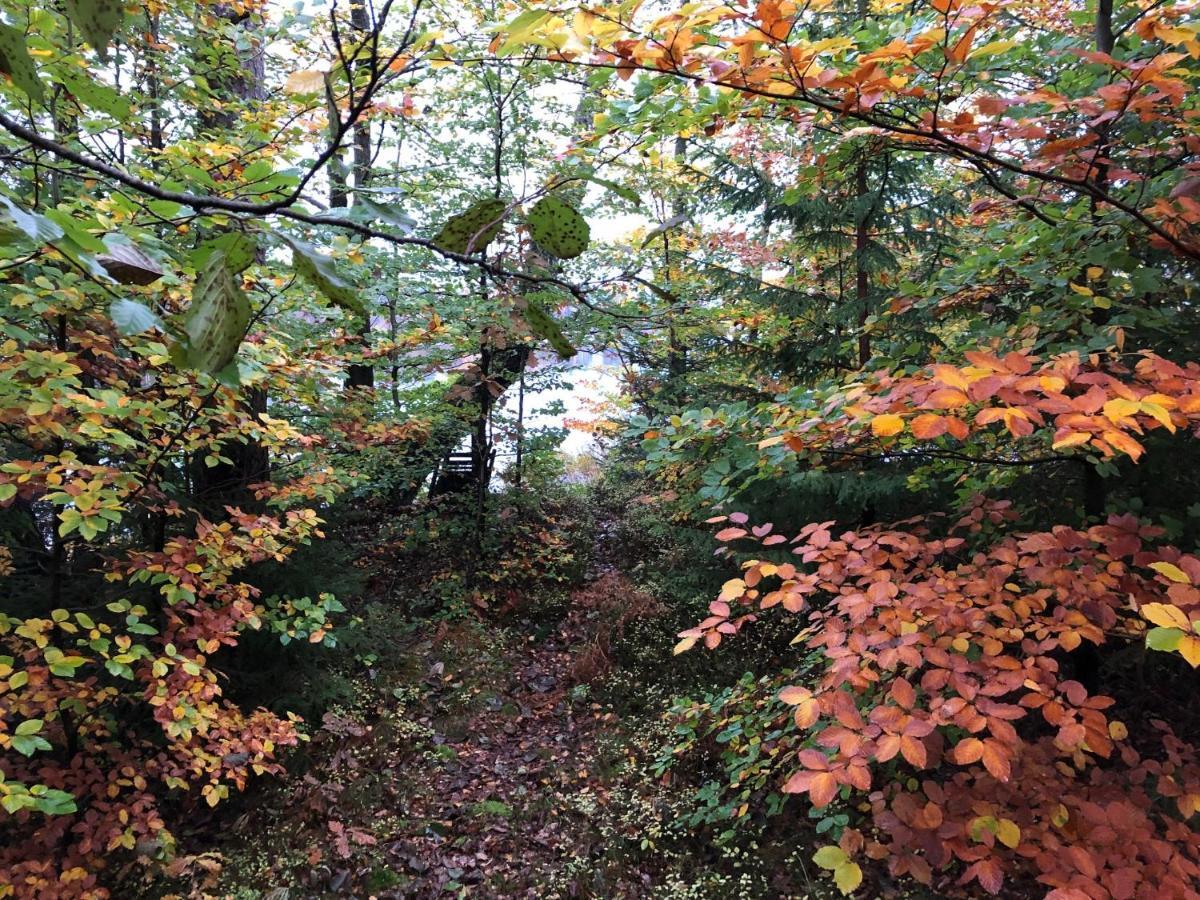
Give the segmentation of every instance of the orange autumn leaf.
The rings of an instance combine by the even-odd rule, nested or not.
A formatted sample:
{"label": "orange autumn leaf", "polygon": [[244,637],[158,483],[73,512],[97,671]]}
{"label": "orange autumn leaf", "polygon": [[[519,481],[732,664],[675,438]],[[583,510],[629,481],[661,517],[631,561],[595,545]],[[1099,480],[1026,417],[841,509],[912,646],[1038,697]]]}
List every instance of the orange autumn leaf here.
{"label": "orange autumn leaf", "polygon": [[969,401],[967,394],[961,390],[954,388],[941,388],[932,392],[923,404],[925,408],[949,410],[965,406]]}
{"label": "orange autumn leaf", "polygon": [[818,772],[812,779],[807,792],[814,807],[819,808],[826,806],[833,800],[837,793],[839,786],[835,776],[829,772]]}
{"label": "orange autumn leaf", "polygon": [[873,433],[879,437],[888,437],[893,436],[903,431],[904,427],[904,419],[898,415],[888,414],[876,416],[871,420],[871,428]]}
{"label": "orange autumn leaf", "polygon": [[952,757],[957,764],[966,765],[979,761],[983,756],[985,748],[983,742],[976,738],[966,738],[957,743],[952,752]]}
{"label": "orange autumn leaf", "polygon": [[917,416],[911,423],[911,429],[914,436],[922,440],[932,440],[946,433],[949,427],[947,417],[927,413]]}

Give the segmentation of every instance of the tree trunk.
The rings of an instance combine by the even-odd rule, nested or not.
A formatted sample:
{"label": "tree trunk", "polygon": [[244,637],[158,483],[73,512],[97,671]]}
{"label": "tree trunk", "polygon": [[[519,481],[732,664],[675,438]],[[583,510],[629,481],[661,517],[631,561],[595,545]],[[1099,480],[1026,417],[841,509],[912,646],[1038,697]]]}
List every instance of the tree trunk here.
{"label": "tree trunk", "polygon": [[531,347],[522,346],[490,352],[488,380],[501,389],[493,396],[482,378],[471,376],[477,380],[472,390],[464,391],[463,386],[471,386],[470,382],[460,381],[446,396],[444,402],[452,410],[457,410],[459,414],[446,415],[423,443],[408,450],[401,464],[401,469],[408,473],[403,486],[394,496],[394,505],[398,507],[407,506],[415,500],[426,479],[446,456],[455,450],[477,428],[480,393],[488,393],[491,404],[520,377],[531,354]]}
{"label": "tree trunk", "polygon": [[[201,456],[191,459],[192,498],[203,516],[222,519],[228,506],[246,510],[254,508],[257,503],[249,486],[270,479],[269,450],[257,441],[233,439],[222,443],[219,453],[231,461],[209,467]],[[260,100],[266,97],[263,53],[259,40],[251,40],[251,50],[238,53],[238,66],[222,70],[223,74],[213,81],[230,101]],[[261,21],[253,15],[240,12],[231,5],[221,4],[213,7],[214,14],[247,32],[259,33]],[[236,111],[229,102],[201,115],[202,126],[214,128],[233,128],[236,124]],[[256,419],[266,413],[268,398],[265,388],[246,389],[242,401],[243,408]]]}
{"label": "tree trunk", "polygon": [[[370,123],[360,118],[353,124],[353,171],[355,188],[365,188],[370,176],[372,141]],[[364,363],[354,363],[348,367],[346,385],[347,389],[364,388],[374,389],[375,384],[375,371],[372,365]],[[356,40],[370,31],[371,24],[364,0],[353,0],[350,7],[351,23],[356,33]],[[368,346],[371,323],[369,311],[361,324],[359,335],[363,347]],[[347,206],[347,190],[343,179],[337,205],[331,200],[331,205]],[[354,78],[350,72],[348,78]]]}
{"label": "tree trunk", "polygon": [[[270,462],[268,449],[256,441],[226,441],[220,448],[221,455],[231,460],[209,467],[198,454],[192,461],[192,482],[193,500],[207,518],[222,518],[227,506],[246,510],[253,509],[257,503],[250,486],[270,479]],[[256,419],[265,414],[267,406],[267,393],[264,388],[247,389],[243,404]]]}
{"label": "tree trunk", "polygon": [[857,202],[861,208],[856,222],[855,235],[856,299],[859,305],[858,318],[859,333],[858,338],[858,364],[860,368],[865,368],[871,357],[871,346],[870,337],[866,329],[869,316],[869,301],[870,281],[865,262],[866,251],[869,245],[869,214],[865,204],[868,190],[866,158],[858,162],[855,175]]}

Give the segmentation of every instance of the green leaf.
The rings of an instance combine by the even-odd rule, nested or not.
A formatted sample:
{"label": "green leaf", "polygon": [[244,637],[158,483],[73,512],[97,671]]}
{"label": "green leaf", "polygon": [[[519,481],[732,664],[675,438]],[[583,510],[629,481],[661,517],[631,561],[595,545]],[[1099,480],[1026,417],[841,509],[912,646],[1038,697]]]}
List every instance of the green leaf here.
{"label": "green leaf", "polygon": [[[65,238],[72,239],[81,252],[92,254],[104,253],[107,248],[103,240],[91,233],[83,222],[75,219],[66,211],[51,208],[46,210],[45,216],[60,228]],[[97,264],[96,267],[102,274],[103,270]],[[95,225],[94,219],[89,223]]]}
{"label": "green leaf", "polygon": [[44,738],[34,735],[14,735],[10,739],[11,744],[14,749],[26,756],[30,756],[35,752],[39,750],[47,750],[51,749],[51,745]]}
{"label": "green leaf", "polygon": [[243,272],[257,260],[258,248],[257,241],[253,235],[235,231],[222,234],[202,242],[191,254],[192,260],[197,269],[201,269],[212,254],[219,251],[224,253],[227,268],[235,275]]}
{"label": "green leaf", "polygon": [[66,15],[79,29],[87,43],[93,47],[102,60],[107,59],[107,47],[116,31],[121,27],[124,17],[124,0],[65,0]]}
{"label": "green leaf", "polygon": [[44,88],[37,76],[36,69],[26,47],[25,35],[21,30],[9,25],[0,23],[0,71],[9,75],[16,86],[33,99],[40,101],[44,99]]}
{"label": "green leaf", "polygon": [[533,240],[547,252],[561,259],[569,259],[579,256],[587,247],[590,236],[589,225],[576,210],[556,197],[548,196],[538,201],[526,216]]}
{"label": "green leaf", "polygon": [[594,176],[588,175],[578,176],[603,187],[620,197],[640,206],[642,205],[641,197],[636,191],[612,181]]}
{"label": "green leaf", "polygon": [[526,299],[525,317],[532,331],[549,342],[562,359],[566,359],[576,354],[576,349],[567,339],[556,322],[542,307],[531,300]]}
{"label": "green leaf", "polygon": [[1147,632],[1146,645],[1152,649],[1163,651],[1174,651],[1179,645],[1184,633],[1180,629],[1164,627],[1156,627]]}
{"label": "green leaf", "polygon": [[7,243],[24,238],[39,244],[60,240],[64,234],[62,228],[46,217],[36,213],[29,212],[6,196],[0,194],[0,229],[11,234],[0,234],[0,240]]}
{"label": "green leaf", "polygon": [[186,366],[213,374],[222,370],[233,360],[250,321],[251,311],[249,302],[229,271],[223,252],[214,252],[208,259],[193,288],[191,301],[184,324],[187,341],[184,358]]}
{"label": "green leaf", "polygon": [[416,223],[414,219],[396,205],[380,203],[360,194],[356,193],[351,211],[351,218],[366,222],[381,221],[396,227],[404,234],[412,234]]}
{"label": "green leaf", "polygon": [[508,206],[500,199],[485,199],[474,204],[464,212],[450,218],[433,238],[433,244],[454,253],[465,254],[484,251],[489,243],[499,234]]}
{"label": "green leaf", "polygon": [[36,809],[48,815],[58,815],[71,814],[77,812],[75,797],[68,792],[56,789],[49,789],[41,796],[36,799]]}
{"label": "green leaf", "polygon": [[508,38],[496,49],[497,55],[504,55],[524,44],[533,32],[553,16],[553,12],[548,10],[526,10],[517,16],[502,29]]}
{"label": "green leaf", "polygon": [[244,182],[248,184],[258,182],[267,178],[273,174],[274,168],[272,161],[268,159],[258,159],[245,168],[241,173],[241,177]]}
{"label": "green leaf", "polygon": [[83,71],[70,67],[57,71],[52,77],[62,83],[76,99],[86,106],[122,121],[127,120],[131,111],[131,101],[115,89],[89,76]]}
{"label": "green leaf", "polygon": [[847,861],[846,853],[839,847],[831,845],[820,848],[813,856],[813,860],[819,867],[830,870],[833,870],[842,865]]}
{"label": "green leaf", "polygon": [[43,720],[39,719],[30,719],[20,723],[16,728],[14,733],[18,735],[30,735],[38,733],[43,728]]}
{"label": "green leaf", "polygon": [[280,235],[292,250],[292,266],[295,272],[313,285],[331,302],[360,316],[365,316],[368,312],[354,287],[340,276],[332,259],[320,253],[312,246],[303,241],[284,235]]}

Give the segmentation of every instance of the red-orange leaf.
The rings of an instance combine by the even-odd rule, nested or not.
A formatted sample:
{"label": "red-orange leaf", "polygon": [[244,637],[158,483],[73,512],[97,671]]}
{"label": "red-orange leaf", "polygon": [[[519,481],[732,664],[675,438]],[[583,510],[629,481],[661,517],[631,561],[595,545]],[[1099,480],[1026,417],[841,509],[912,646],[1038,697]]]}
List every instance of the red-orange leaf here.
{"label": "red-orange leaf", "polygon": [[924,768],[927,761],[927,755],[925,746],[921,740],[906,735],[901,737],[900,742],[900,751],[902,756],[912,765],[918,768]]}
{"label": "red-orange leaf", "polygon": [[982,741],[976,738],[968,738],[961,740],[953,749],[953,760],[960,765],[966,765],[979,761],[984,753],[984,745]]}
{"label": "red-orange leaf", "polygon": [[808,789],[809,796],[813,806],[819,808],[825,806],[833,800],[837,793],[839,786],[835,776],[829,772],[819,772],[813,776]]}
{"label": "red-orange leaf", "polygon": [[991,775],[1000,781],[1007,782],[1011,776],[1011,767],[1010,754],[1007,748],[995,740],[989,739],[984,742],[981,757],[985,767]]}
{"label": "red-orange leaf", "polygon": [[931,440],[945,434],[948,428],[947,418],[931,413],[925,413],[915,418],[911,423],[910,427],[915,437],[922,440]]}

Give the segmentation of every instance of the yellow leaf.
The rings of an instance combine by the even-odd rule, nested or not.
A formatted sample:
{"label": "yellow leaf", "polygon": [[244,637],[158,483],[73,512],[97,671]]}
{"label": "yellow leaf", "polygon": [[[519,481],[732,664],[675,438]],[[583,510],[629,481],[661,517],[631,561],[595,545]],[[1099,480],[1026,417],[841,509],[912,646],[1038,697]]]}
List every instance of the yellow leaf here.
{"label": "yellow leaf", "polygon": [[876,436],[883,437],[892,436],[901,432],[904,428],[904,421],[900,416],[892,414],[874,416],[871,422],[871,429]]}
{"label": "yellow leaf", "polygon": [[673,647],[673,655],[678,655],[692,648],[698,640],[693,637],[683,639]]}
{"label": "yellow leaf", "polygon": [[848,862],[848,858],[846,854],[840,847],[831,845],[822,847],[816,851],[813,857],[813,861],[822,868],[829,870],[835,870]]}
{"label": "yellow leaf", "polygon": [[1103,411],[1104,416],[1111,421],[1116,422],[1123,418],[1128,417],[1141,410],[1141,404],[1135,401],[1129,400],[1122,398],[1114,398],[1104,404]]}
{"label": "yellow leaf", "polygon": [[312,69],[292,72],[285,81],[284,92],[290,94],[316,94],[324,92],[325,78],[325,73],[319,70]]}
{"label": "yellow leaf", "polygon": [[1019,43],[1015,40],[1004,39],[994,41],[984,44],[977,48],[970,54],[969,58],[973,59],[985,56],[997,55],[1015,47]]}
{"label": "yellow leaf", "polygon": [[1156,403],[1143,400],[1140,405],[1142,411],[1151,416],[1167,428],[1170,432],[1175,433],[1176,427],[1171,419],[1169,414],[1165,408]]}
{"label": "yellow leaf", "polygon": [[1115,740],[1123,740],[1128,737],[1128,729],[1125,724],[1116,720],[1109,722],[1108,729],[1110,736]]}
{"label": "yellow leaf", "polygon": [[1157,561],[1148,566],[1175,583],[1191,584],[1191,580],[1186,573],[1176,566],[1168,562],[1162,561]]}
{"label": "yellow leaf", "polygon": [[1052,449],[1057,450],[1073,447],[1088,443],[1093,435],[1086,432],[1073,432],[1055,441],[1052,445]]}
{"label": "yellow leaf", "polygon": [[740,598],[744,593],[747,587],[744,581],[738,577],[727,581],[723,585],[718,598],[726,602]]}
{"label": "yellow leaf", "polygon": [[1069,287],[1072,291],[1083,296],[1091,297],[1094,293],[1091,289],[1085,286],[1078,285],[1073,282],[1069,282]]}
{"label": "yellow leaf", "polygon": [[1200,667],[1200,638],[1190,635],[1185,635],[1181,639],[1177,649],[1187,662],[1194,668]]}
{"label": "yellow leaf", "polygon": [[596,20],[596,15],[589,10],[578,10],[572,20],[572,30],[581,40],[585,40],[592,34]]}
{"label": "yellow leaf", "polygon": [[835,883],[841,892],[847,895],[851,893],[861,885],[863,878],[862,871],[858,864],[851,862],[846,862],[835,869],[834,873]]}
{"label": "yellow leaf", "polygon": [[1021,834],[1019,826],[1011,820],[1001,818],[996,829],[996,838],[1003,844],[1011,849],[1015,849],[1019,845]]}
{"label": "yellow leaf", "polygon": [[1150,603],[1141,607],[1140,612],[1144,618],[1156,625],[1168,628],[1176,628],[1186,631],[1190,631],[1191,627],[1188,617],[1181,609],[1173,605],[1160,603]]}

